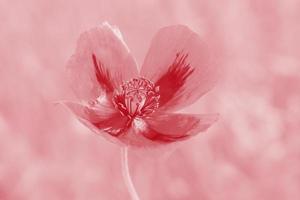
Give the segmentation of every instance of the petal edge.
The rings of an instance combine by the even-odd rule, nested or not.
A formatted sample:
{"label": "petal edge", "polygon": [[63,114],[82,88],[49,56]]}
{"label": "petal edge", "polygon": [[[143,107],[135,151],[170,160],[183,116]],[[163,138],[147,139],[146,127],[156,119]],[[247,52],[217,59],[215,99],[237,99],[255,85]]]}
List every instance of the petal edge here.
{"label": "petal edge", "polygon": [[176,114],[162,113],[160,114],[156,114],[145,120],[147,127],[141,132],[145,137],[151,140],[160,142],[164,142],[168,143],[186,139],[199,133],[199,132],[203,132],[207,130],[213,123],[217,121],[219,114],[204,114],[200,115],[184,114]]}

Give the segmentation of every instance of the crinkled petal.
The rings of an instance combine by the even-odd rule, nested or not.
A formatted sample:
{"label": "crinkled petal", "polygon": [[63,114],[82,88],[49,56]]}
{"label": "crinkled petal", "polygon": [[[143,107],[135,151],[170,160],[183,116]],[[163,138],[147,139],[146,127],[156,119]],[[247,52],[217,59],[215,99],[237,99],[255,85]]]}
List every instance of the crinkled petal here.
{"label": "crinkled petal", "polygon": [[156,113],[156,114],[144,119],[145,124],[141,125],[140,132],[147,138],[153,141],[160,142],[173,142],[186,139],[199,133],[207,130],[218,118],[218,114],[204,114],[200,115],[186,114],[180,114],[160,113]]}
{"label": "crinkled petal", "polygon": [[84,100],[88,100],[96,98],[103,92],[109,93],[113,91],[114,88],[119,87],[123,82],[128,80],[137,75],[137,68],[135,60],[130,53],[128,48],[123,40],[119,30],[116,28],[111,26],[107,23],[105,23],[100,26],[92,29],[81,34],[81,35],[77,43],[77,47],[75,52],[68,62],[67,68],[72,87],[79,98]]}
{"label": "crinkled petal", "polygon": [[[105,105],[97,104],[96,106],[84,105],[79,103],[71,102],[63,102],[64,105],[68,107],[77,118],[85,125],[89,127],[93,131],[102,135],[107,138],[108,134],[110,136],[117,137],[123,134],[125,134],[128,129],[128,118],[124,117],[118,112],[117,112],[109,105]],[[103,132],[109,133],[104,135]]]}
{"label": "crinkled petal", "polygon": [[171,26],[160,29],[153,39],[141,70],[141,75],[155,82],[160,87],[160,106],[162,110],[174,110],[182,108],[193,103],[213,87],[217,77],[217,72],[216,67],[210,54],[207,46],[195,32],[191,31],[188,27],[181,25],[177,25],[175,26]]}
{"label": "crinkled petal", "polygon": [[136,127],[131,126],[126,133],[119,136],[118,139],[124,144],[128,146],[140,148],[149,147],[153,147],[157,146],[157,143],[144,137],[141,133],[134,128]]}

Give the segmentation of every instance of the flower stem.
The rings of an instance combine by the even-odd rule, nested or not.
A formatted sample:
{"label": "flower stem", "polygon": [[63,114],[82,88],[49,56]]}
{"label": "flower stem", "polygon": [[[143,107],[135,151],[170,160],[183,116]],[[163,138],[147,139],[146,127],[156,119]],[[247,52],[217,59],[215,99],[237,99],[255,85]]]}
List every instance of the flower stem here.
{"label": "flower stem", "polygon": [[133,184],[130,174],[128,164],[128,147],[122,147],[121,151],[121,155],[122,171],[123,177],[127,188],[132,200],[140,200],[140,199]]}

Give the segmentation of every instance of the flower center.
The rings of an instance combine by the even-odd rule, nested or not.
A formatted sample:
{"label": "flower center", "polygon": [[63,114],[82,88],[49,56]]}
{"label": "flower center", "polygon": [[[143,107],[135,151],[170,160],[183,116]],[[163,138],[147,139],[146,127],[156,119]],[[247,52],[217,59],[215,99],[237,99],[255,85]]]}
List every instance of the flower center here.
{"label": "flower center", "polygon": [[119,90],[115,91],[115,94],[113,98],[113,102],[115,106],[120,112],[121,114],[130,118],[133,118],[137,116],[144,116],[152,113],[158,108],[159,104],[159,87],[154,85],[152,82],[144,78],[135,78],[122,85]]}

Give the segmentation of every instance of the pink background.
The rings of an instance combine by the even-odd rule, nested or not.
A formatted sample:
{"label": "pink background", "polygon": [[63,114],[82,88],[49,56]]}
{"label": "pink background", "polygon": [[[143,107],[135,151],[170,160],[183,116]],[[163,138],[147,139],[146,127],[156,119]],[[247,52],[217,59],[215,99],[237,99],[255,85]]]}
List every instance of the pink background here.
{"label": "pink background", "polygon": [[149,151],[130,152],[130,169],[136,186],[142,200],[229,200],[295,200],[300,198],[300,60],[300,1],[294,0],[275,1],[270,0],[190,1],[171,0],[159,1],[131,1],[101,0],[78,1],[1,0],[0,5],[0,193],[0,200],[52,200],[61,199],[84,200],[123,200],[130,199],[122,178],[119,147],[92,133],[61,106],[55,106],[51,103],[56,100],[73,98],[72,94],[66,83],[64,67],[68,58],[74,51],[77,39],[80,33],[105,21],[119,26],[127,43],[140,65],[150,45],[151,38],[160,27],[179,23],[187,25],[200,34],[213,50],[220,66],[224,69],[219,85],[198,102],[183,111],[196,113],[219,112],[222,118],[207,132],[175,146]]}

